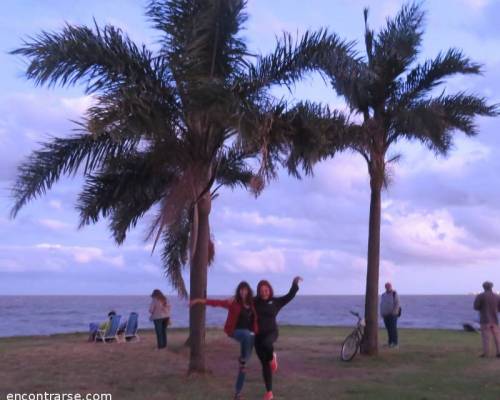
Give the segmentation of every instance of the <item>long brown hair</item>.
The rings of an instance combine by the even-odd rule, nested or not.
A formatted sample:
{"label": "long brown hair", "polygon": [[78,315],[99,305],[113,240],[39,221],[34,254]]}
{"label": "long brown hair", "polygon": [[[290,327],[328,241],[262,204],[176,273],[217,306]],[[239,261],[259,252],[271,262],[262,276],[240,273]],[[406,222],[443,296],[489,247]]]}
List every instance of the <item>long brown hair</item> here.
{"label": "long brown hair", "polygon": [[156,289],[152,292],[151,297],[158,300],[165,306],[168,304],[168,301],[165,295],[158,289]]}
{"label": "long brown hair", "polygon": [[269,288],[270,294],[270,298],[273,298],[274,296],[274,292],[273,288],[269,282],[270,281],[264,280],[260,280],[257,286],[257,296],[261,297],[260,296],[260,290],[262,286],[266,286]]}
{"label": "long brown hair", "polygon": [[[242,305],[242,306],[246,304],[250,306],[252,306],[253,302],[253,292],[250,286],[246,281],[241,281],[238,285],[236,289],[235,296],[235,301]],[[248,292],[246,298],[247,299],[243,299],[240,294],[240,290],[243,288],[246,288]]]}

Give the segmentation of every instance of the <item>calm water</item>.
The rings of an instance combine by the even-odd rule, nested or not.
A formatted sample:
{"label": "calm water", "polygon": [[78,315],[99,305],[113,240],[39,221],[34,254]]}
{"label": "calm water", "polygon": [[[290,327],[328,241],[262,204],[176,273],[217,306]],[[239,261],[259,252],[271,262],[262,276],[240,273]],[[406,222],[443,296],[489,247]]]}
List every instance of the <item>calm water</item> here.
{"label": "calm water", "polygon": [[[87,331],[88,322],[99,322],[105,319],[108,311],[113,309],[125,317],[134,310],[140,314],[140,328],[152,328],[152,324],[148,319],[149,296],[0,296],[0,336],[27,335],[45,335],[59,333]],[[478,321],[477,315],[472,309],[473,296],[401,296],[403,315],[399,323],[401,327],[420,328],[461,329],[461,323],[465,321]],[[355,322],[348,310],[362,311],[363,307],[363,296],[299,296],[283,309],[279,316],[279,323],[301,325],[323,325],[350,326]],[[172,305],[172,321],[174,327],[186,327],[188,323],[188,310],[187,303],[176,298],[170,298]],[[222,326],[226,316],[226,310],[209,308],[207,314],[207,325],[212,326]]]}

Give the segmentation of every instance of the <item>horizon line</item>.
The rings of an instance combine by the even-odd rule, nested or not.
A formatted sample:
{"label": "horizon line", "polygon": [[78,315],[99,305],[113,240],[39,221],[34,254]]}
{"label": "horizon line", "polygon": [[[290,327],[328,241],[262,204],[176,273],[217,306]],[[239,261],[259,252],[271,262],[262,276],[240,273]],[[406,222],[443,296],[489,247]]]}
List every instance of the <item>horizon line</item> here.
{"label": "horizon line", "polygon": [[[89,297],[96,296],[105,297],[128,296],[135,296],[137,297],[150,296],[150,294],[77,294],[61,294],[55,293],[53,294],[0,294],[0,297],[15,296],[27,296],[25,297],[34,296],[61,296],[59,297],[68,296],[85,296]],[[400,295],[402,296],[470,296],[478,294],[482,292],[470,292],[468,293],[406,293]],[[353,293],[346,293],[335,294],[329,293],[331,294],[297,294],[296,297],[333,296],[365,296],[365,294]],[[231,296],[234,294],[215,294],[207,296],[207,298],[211,298],[219,296]],[[180,297],[175,294],[167,294],[167,296],[172,297]]]}

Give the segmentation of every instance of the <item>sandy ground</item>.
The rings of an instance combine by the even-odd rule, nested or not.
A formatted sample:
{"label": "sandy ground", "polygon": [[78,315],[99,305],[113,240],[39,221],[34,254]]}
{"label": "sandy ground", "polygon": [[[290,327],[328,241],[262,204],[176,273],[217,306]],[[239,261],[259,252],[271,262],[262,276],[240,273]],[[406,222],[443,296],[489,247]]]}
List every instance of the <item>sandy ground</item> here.
{"label": "sandy ground", "polygon": [[[351,363],[341,362],[338,357],[341,342],[348,330],[337,328],[284,327],[276,347],[279,353],[280,367],[275,377],[274,391],[277,399],[447,399],[500,399],[500,359],[483,360],[478,358],[480,342],[479,335],[462,332],[423,330],[401,331],[401,347],[398,351],[382,348],[380,356],[375,358],[358,357]],[[141,341],[133,343],[94,344],[85,342],[85,335],[79,334],[44,337],[8,338],[0,339],[0,400],[5,399],[8,393],[111,393],[114,400],[131,399],[231,399],[238,354],[238,345],[219,330],[210,330],[207,337],[207,363],[212,371],[204,376],[186,376],[188,350],[183,346],[187,333],[183,329],[169,332],[169,349],[160,351],[155,348],[155,338],[151,331],[141,332]],[[264,392],[258,360],[254,356],[249,365],[245,390],[246,399],[260,399]],[[385,339],[385,333],[381,332],[381,340]]]}

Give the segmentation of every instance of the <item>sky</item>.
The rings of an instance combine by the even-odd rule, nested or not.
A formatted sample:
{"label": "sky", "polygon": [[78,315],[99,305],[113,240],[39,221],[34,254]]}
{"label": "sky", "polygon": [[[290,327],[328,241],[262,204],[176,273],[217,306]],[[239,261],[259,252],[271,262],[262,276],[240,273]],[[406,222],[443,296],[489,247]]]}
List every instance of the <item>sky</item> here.
{"label": "sky", "polygon": [[[144,15],[144,2],[137,0],[91,0],[55,1],[7,0],[0,18],[0,294],[147,294],[157,287],[168,293],[174,293],[163,275],[157,254],[151,254],[151,244],[145,241],[145,233],[152,218],[149,214],[120,247],[112,241],[105,221],[78,230],[78,215],[74,208],[82,177],[64,178],[47,194],[25,207],[13,221],[8,215],[13,203],[10,193],[18,165],[42,142],[53,136],[68,136],[92,99],[84,95],[82,87],[48,89],[35,86],[23,77],[24,60],[7,53],[21,45],[22,39],[44,30],[57,31],[66,23],[93,25],[93,17],[100,24],[108,23],[121,27],[136,41],[156,49],[160,33],[151,29]],[[304,277],[300,294],[364,294],[369,202],[370,196],[366,165],[360,156],[346,153],[317,165],[313,177],[291,178],[284,171],[257,199],[242,189],[222,191],[212,206],[212,227],[216,248],[215,264],[209,270],[208,294],[230,294],[241,279],[255,285],[262,277],[271,280],[277,293],[286,291],[295,275]],[[403,156],[392,172],[392,184],[383,194],[381,265],[381,289],[384,281],[391,281],[400,294],[462,294],[479,291],[483,280],[500,281],[500,118],[481,118],[477,120],[481,134],[470,139],[457,132],[454,148],[446,158],[438,157],[416,143],[400,143],[392,152]],[[500,0],[429,0],[423,3],[427,11],[426,28],[420,61],[436,56],[442,50],[457,46],[485,68],[482,77],[455,77],[446,84],[446,92],[468,91],[488,98],[493,103],[500,103],[500,25],[496,22],[500,11]],[[308,0],[249,0],[245,37],[252,52],[265,54],[273,48],[276,36],[285,30],[297,36],[306,30],[326,27],[344,38],[357,41],[361,50],[363,28],[362,7],[370,7],[370,26],[376,29],[383,25],[386,17],[395,13],[403,2],[394,0]],[[276,88],[276,95],[286,94],[290,100],[308,99],[343,108],[344,104],[318,76],[308,76],[290,94]]]}

